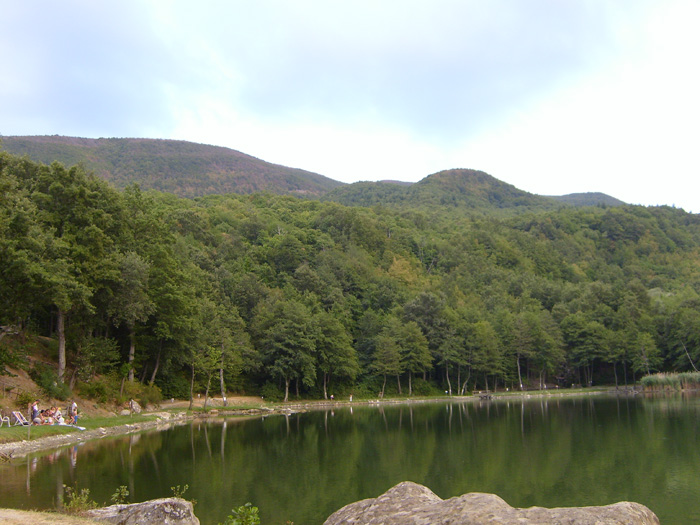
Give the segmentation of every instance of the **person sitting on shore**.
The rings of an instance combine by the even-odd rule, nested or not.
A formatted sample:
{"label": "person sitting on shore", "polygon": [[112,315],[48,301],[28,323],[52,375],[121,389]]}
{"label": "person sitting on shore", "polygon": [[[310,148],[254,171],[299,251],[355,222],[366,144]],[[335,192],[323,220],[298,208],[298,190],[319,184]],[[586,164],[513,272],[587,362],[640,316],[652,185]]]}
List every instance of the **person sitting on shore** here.
{"label": "person sitting on shore", "polygon": [[52,425],[54,422],[53,414],[53,410],[54,409],[50,408],[45,410],[44,414],[45,418],[44,424],[48,425]]}

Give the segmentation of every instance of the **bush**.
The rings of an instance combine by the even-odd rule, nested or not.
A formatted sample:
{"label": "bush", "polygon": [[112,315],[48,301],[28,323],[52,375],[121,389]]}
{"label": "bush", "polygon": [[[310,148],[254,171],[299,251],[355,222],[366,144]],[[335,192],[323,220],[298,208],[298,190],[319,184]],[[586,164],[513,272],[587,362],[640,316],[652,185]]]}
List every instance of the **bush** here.
{"label": "bush", "polygon": [[73,514],[79,514],[88,510],[94,509],[98,507],[97,503],[89,498],[90,489],[84,488],[78,491],[77,487],[75,488],[64,485],[65,497],[66,499],[63,505],[63,509],[66,513]]}
{"label": "bush", "polygon": [[163,398],[189,399],[190,393],[190,381],[182,375],[166,375],[162,374],[157,376],[156,383],[160,390]]}
{"label": "bush", "polygon": [[120,404],[132,399],[137,400],[141,406],[145,408],[148,404],[159,405],[163,398],[162,394],[158,386],[154,385],[145,385],[137,381],[131,382],[126,381],[124,385],[124,394],[117,399]]}
{"label": "bush", "polygon": [[267,401],[278,402],[284,400],[284,393],[275,384],[268,381],[263,386],[261,390],[261,396]]}
{"label": "bush", "polygon": [[232,510],[232,515],[229,515],[223,525],[260,525],[259,509],[250,503],[246,503],[246,504]]}
{"label": "bush", "polygon": [[[431,382],[419,377],[414,377],[412,383],[412,394],[415,396],[423,396],[428,397],[444,395],[444,390],[441,390],[438,386]],[[407,384],[406,387],[407,390]]]}
{"label": "bush", "polygon": [[382,387],[383,378],[381,377],[370,375],[366,375],[354,386],[353,393],[355,399],[376,399]]}
{"label": "bush", "polygon": [[81,397],[83,397],[95,400],[101,403],[106,403],[116,398],[118,394],[118,383],[112,377],[100,377],[93,380],[89,383],[78,382],[77,389],[80,393]]}
{"label": "bush", "polygon": [[58,377],[51,367],[41,363],[37,363],[29,372],[30,376],[45,393],[49,397],[65,401],[71,396],[71,389],[64,383],[58,382]]}
{"label": "bush", "polygon": [[37,396],[25,391],[21,391],[18,395],[16,403],[17,406],[23,409],[25,409],[35,400]]}
{"label": "bush", "polygon": [[141,385],[141,390],[137,398],[141,406],[145,408],[148,404],[149,405],[159,406],[163,399],[163,396],[158,386],[154,385]]}

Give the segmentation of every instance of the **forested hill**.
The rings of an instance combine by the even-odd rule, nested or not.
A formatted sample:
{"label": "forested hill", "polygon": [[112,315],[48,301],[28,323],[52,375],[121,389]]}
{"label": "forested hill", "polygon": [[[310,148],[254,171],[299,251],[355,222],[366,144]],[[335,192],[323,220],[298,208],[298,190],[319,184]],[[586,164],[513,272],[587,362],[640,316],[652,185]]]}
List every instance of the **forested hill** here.
{"label": "forested hill", "polygon": [[[6,362],[26,367],[24,336],[35,334],[54,338],[50,350],[85,396],[119,398],[121,384],[129,378],[127,396],[139,396],[138,385],[153,383],[167,397],[188,397],[191,386],[202,393],[222,375],[231,388],[272,398],[283,395],[376,397],[380,391],[427,394],[482,389],[624,383],[656,370],[691,370],[700,364],[700,216],[670,207],[563,207],[545,210],[527,209],[518,215],[467,215],[448,207],[433,215],[418,207],[348,207],[337,203],[269,194],[211,195],[191,200],[130,186],[121,192],[81,168],[39,164],[0,151],[0,375]],[[492,182],[473,173],[444,173],[434,179],[458,192],[463,177]],[[34,370],[49,388],[62,384],[50,370]],[[15,331],[20,333],[15,347],[9,345]]]}
{"label": "forested hill", "polygon": [[551,196],[550,198],[554,199],[560,202],[577,206],[621,206],[625,204],[623,201],[600,192],[588,192],[584,193],[575,193],[562,196]]}
{"label": "forested hill", "polygon": [[529,193],[497,179],[482,171],[467,169],[451,169],[432,174],[414,184],[398,184],[393,181],[373,182],[361,182],[339,187],[322,196],[322,200],[334,201],[349,206],[372,206],[380,204],[392,207],[431,208],[459,208],[465,210],[479,210],[487,213],[500,210],[521,213],[526,211],[555,209],[565,205],[579,206],[620,205],[621,201],[600,193],[588,194],[577,194],[558,197],[546,197]]}
{"label": "forested hill", "polygon": [[497,210],[521,213],[529,209],[550,209],[562,206],[619,205],[621,201],[600,193],[579,194],[557,197],[543,197],[520,190],[481,171],[462,169],[447,170],[427,176],[417,183],[395,181],[361,182],[348,185],[308,171],[276,165],[228,148],[172,140],[107,138],[93,139],[59,136],[0,137],[0,149],[46,164],[57,161],[66,166],[80,164],[120,189],[135,182],[143,189],[153,189],[185,197],[232,193],[247,194],[262,192],[320,198],[351,206],[369,206],[373,205],[458,208],[486,212]]}
{"label": "forested hill", "polygon": [[298,169],[272,164],[232,149],[183,141],[150,139],[112,138],[91,139],[60,136],[12,136],[0,138],[0,148],[17,155],[26,155],[33,160],[47,165],[56,160],[69,167],[80,163],[118,188],[123,188],[132,183],[137,183],[144,189],[154,189],[185,197],[231,193],[247,194],[266,191],[278,194],[319,195],[344,184],[321,175]]}

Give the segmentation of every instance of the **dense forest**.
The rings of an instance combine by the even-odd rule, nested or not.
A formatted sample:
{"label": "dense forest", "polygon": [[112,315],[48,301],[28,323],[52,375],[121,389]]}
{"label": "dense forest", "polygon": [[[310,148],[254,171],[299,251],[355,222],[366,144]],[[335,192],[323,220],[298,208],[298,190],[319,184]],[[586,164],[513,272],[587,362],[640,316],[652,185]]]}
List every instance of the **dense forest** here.
{"label": "dense forest", "polygon": [[[519,213],[505,214],[439,204],[420,186],[421,199],[412,203],[364,207],[264,193],[216,195],[187,199],[130,185],[120,191],[79,166],[45,165],[0,151],[0,322],[3,332],[52,338],[58,358],[57,382],[99,396],[99,384],[154,385],[165,397],[188,397],[192,392],[233,391],[276,397],[376,396],[384,393],[410,395],[466,391],[628,383],[651,371],[693,370],[700,360],[700,217],[671,207],[612,206],[541,206],[542,202],[515,202]],[[17,337],[0,339],[0,367],[22,361],[24,350]]]}

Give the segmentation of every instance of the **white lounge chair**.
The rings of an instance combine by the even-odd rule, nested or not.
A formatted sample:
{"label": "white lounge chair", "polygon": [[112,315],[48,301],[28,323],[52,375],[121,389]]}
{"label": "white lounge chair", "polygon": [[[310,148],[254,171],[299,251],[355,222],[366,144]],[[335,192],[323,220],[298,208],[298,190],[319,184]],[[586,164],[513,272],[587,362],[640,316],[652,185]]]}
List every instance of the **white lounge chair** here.
{"label": "white lounge chair", "polygon": [[10,421],[10,417],[8,416],[3,416],[1,413],[0,415],[0,427],[2,427],[2,425],[6,423],[8,427],[11,426]]}
{"label": "white lounge chair", "polygon": [[15,419],[14,427],[15,426],[20,425],[25,426],[29,426],[30,424],[22,413],[18,411],[13,411],[12,413]]}

